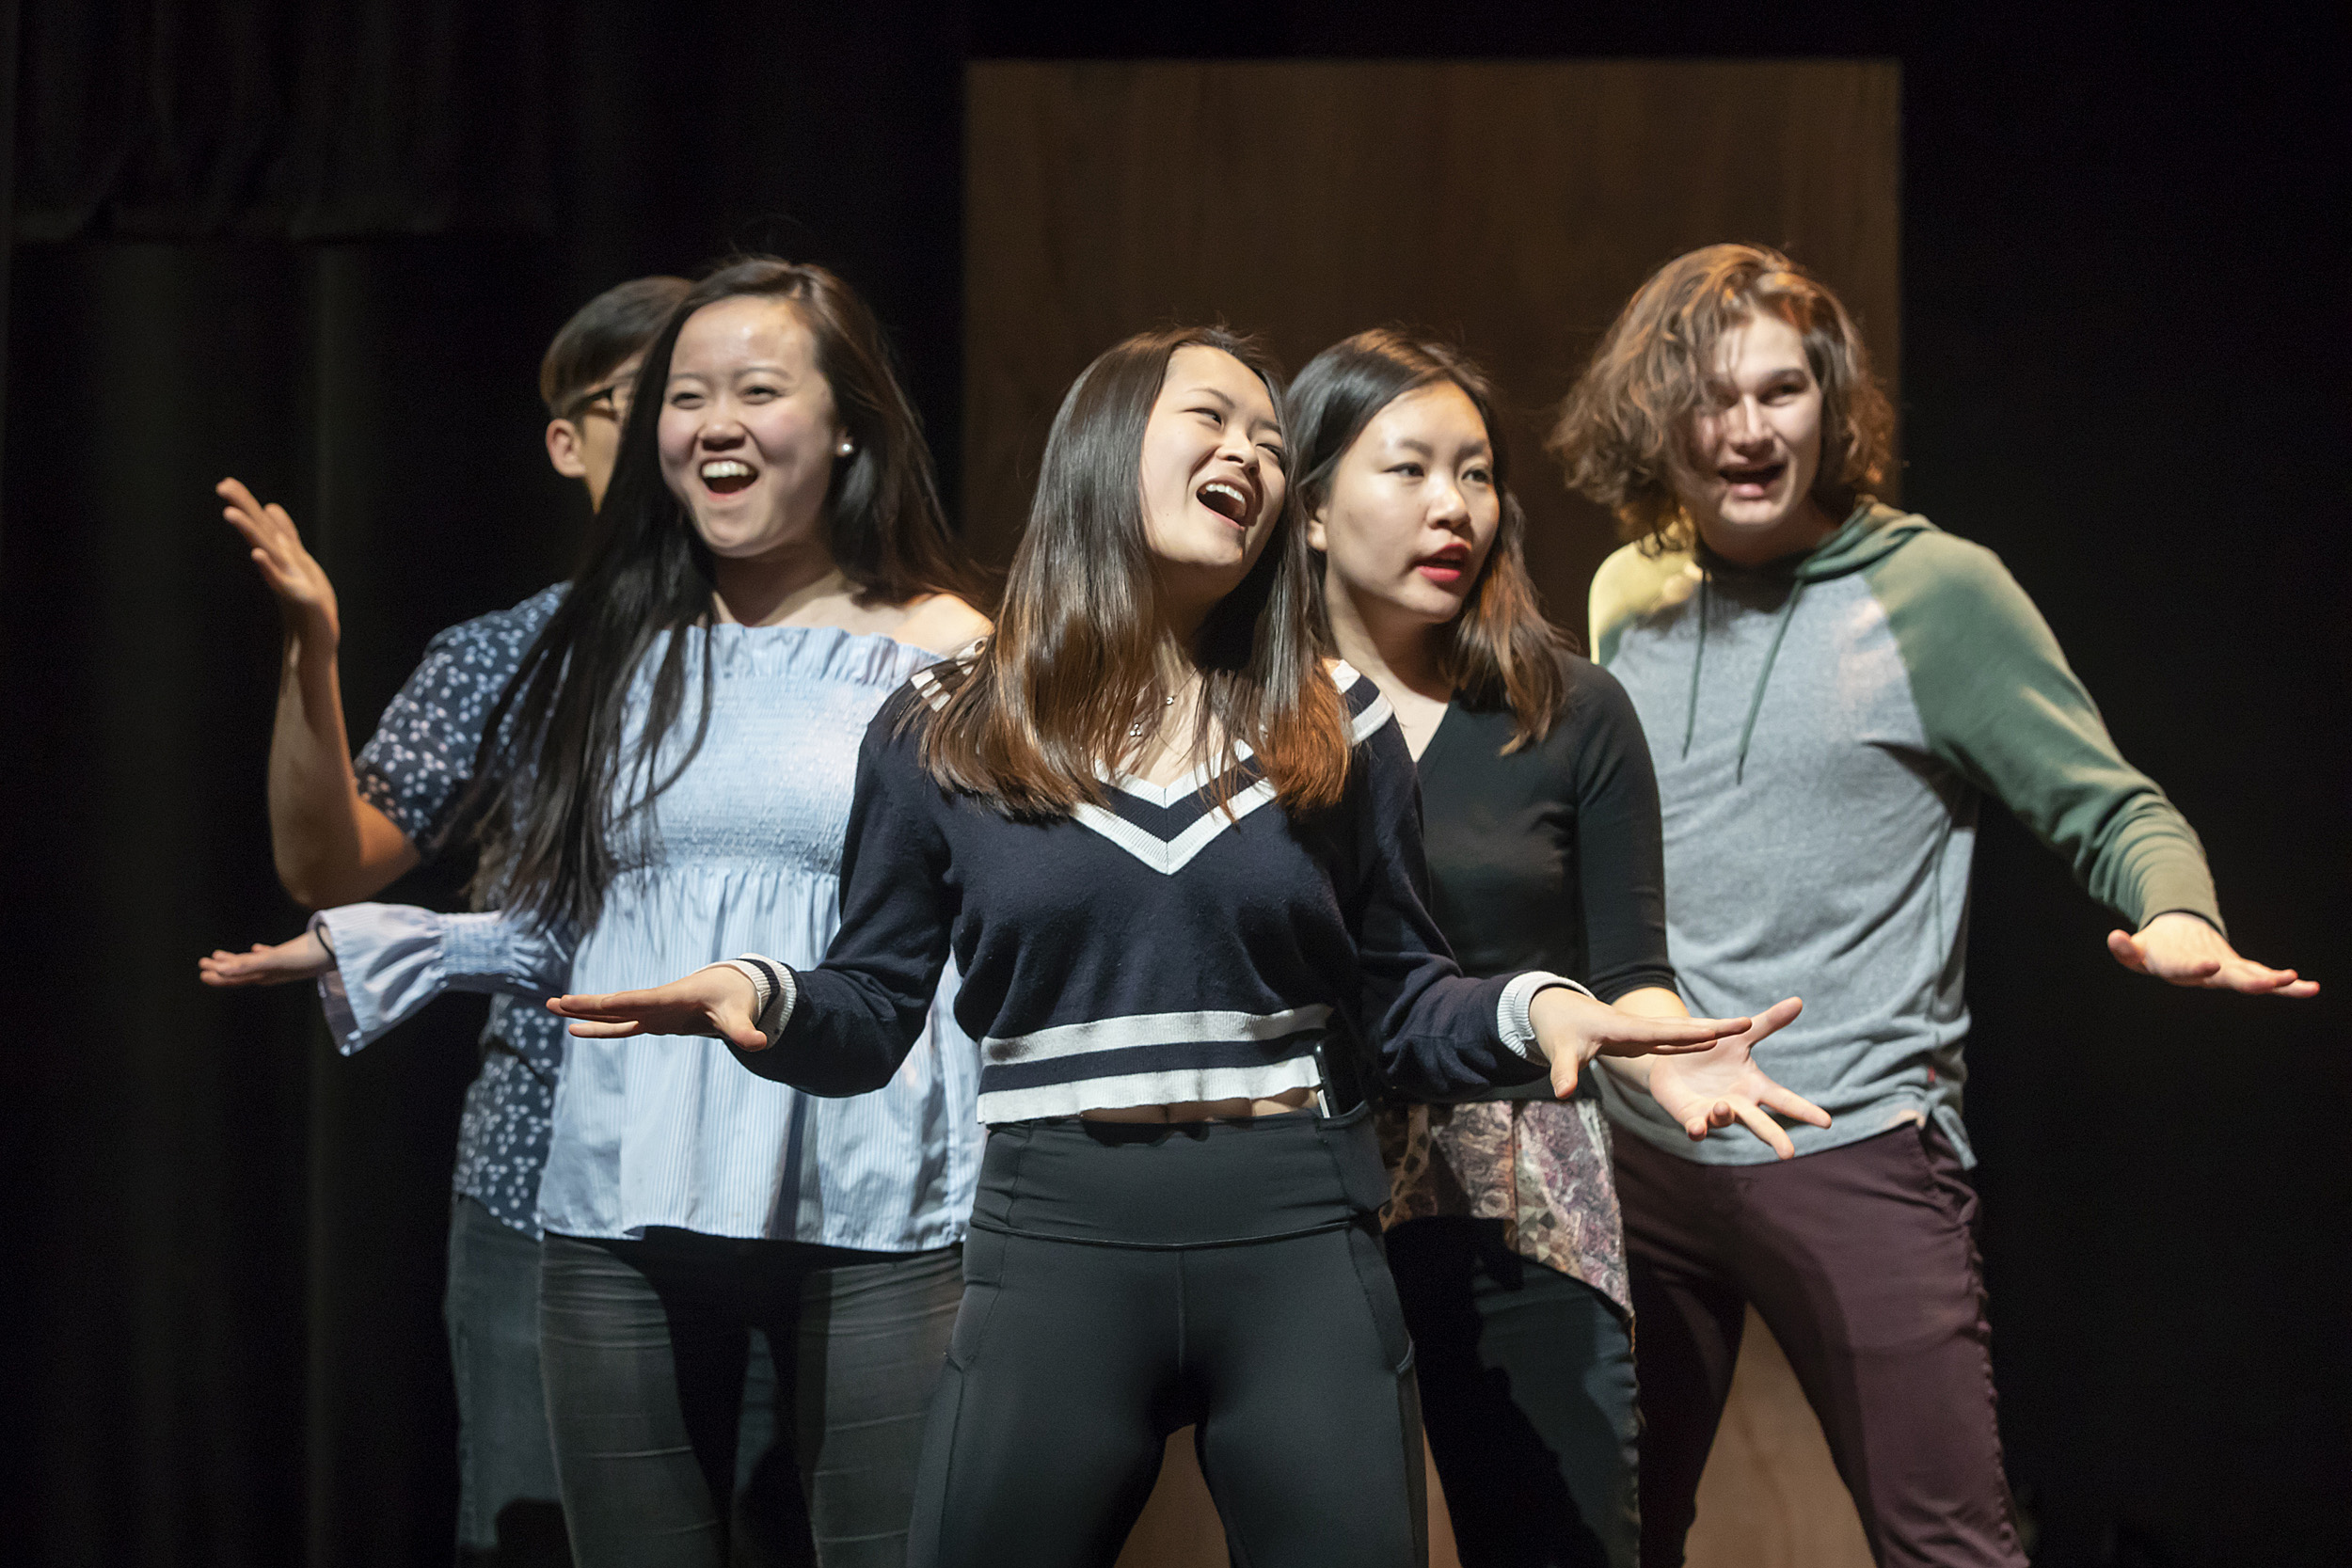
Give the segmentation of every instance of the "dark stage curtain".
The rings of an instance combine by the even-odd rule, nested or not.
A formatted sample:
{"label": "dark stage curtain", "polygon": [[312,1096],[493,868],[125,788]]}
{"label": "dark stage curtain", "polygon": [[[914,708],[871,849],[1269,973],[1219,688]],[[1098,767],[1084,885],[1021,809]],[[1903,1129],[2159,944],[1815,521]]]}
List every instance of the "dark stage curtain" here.
{"label": "dark stage curtain", "polygon": [[27,70],[21,84],[16,232],[40,242],[91,235],[128,239],[255,234],[308,239],[439,232],[461,229],[544,230],[553,219],[548,76],[557,7],[544,3],[473,4],[467,0],[231,0],[207,7],[161,0],[26,0],[22,25]]}
{"label": "dark stage curtain", "polygon": [[[2344,533],[2340,166],[2346,150],[2316,40],[2255,57],[2250,34],[2091,36],[1917,10],[1912,21],[1706,6],[1675,22],[1628,20],[1621,8],[1214,3],[1166,21],[1093,7],[652,7],[627,1],[167,6],[24,0],[8,122],[15,138],[0,540],[0,751],[9,996],[0,1181],[18,1252],[0,1349],[12,1442],[0,1497],[0,1561],[68,1564],[388,1564],[445,1560],[454,1477],[437,1291],[451,1135],[474,1017],[452,1004],[353,1061],[332,1056],[302,995],[212,996],[193,981],[198,952],[296,928],[269,872],[262,795],[277,619],[208,492],[230,471],[289,504],[342,583],[349,710],[361,733],[434,628],[524,594],[561,571],[582,515],[538,452],[532,377],[547,335],[595,289],[746,245],[839,264],[894,327],[955,494],[964,56],[1878,55],[1904,75],[1904,500],[2000,551],[2044,607],[2129,754],[2165,783],[2203,832],[2244,947],[2320,973],[2332,993],[2305,1006],[2172,993],[2114,971],[2098,944],[2105,924],[2045,853],[1991,813],[1976,908],[1971,1087],[2008,1449],[2051,1564],[2334,1563],[2351,1556],[2340,1510],[2352,1358],[2341,1333],[2352,1177],[2334,1121],[2346,1098],[2345,711],[2352,647],[2331,560]],[[1287,171],[1236,168],[1236,244]]]}
{"label": "dark stage curtain", "polygon": [[[5,121],[17,135],[5,441],[0,444],[0,750],[11,979],[82,998],[10,1038],[0,1159],[24,1253],[1,1349],[14,1463],[0,1488],[0,1562],[383,1566],[448,1560],[454,1502],[453,1410],[439,1309],[451,1149],[481,1006],[453,999],[356,1059],[336,1057],[306,995],[207,993],[193,978],[199,951],[294,934],[301,917],[271,876],[262,787],[279,641],[276,613],[209,491],[227,473],[286,503],[342,589],[346,708],[359,737],[437,628],[521,597],[567,571],[585,506],[540,452],[536,361],[564,316],[600,287],[752,247],[828,262],[857,280],[900,343],[911,385],[950,463],[957,422],[960,54],[953,32],[915,7],[855,16],[723,4],[691,19],[639,4],[63,5],[34,0]],[[414,876],[384,895],[453,904],[462,865]]]}

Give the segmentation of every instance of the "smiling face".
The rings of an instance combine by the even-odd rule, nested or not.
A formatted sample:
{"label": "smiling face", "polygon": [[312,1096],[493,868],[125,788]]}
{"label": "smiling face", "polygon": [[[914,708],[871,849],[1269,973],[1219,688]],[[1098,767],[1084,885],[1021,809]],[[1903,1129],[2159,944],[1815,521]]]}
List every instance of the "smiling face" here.
{"label": "smiling face", "polygon": [[1263,548],[1286,497],[1281,429],[1268,387],[1251,369],[1220,349],[1190,344],[1172,353],[1148,422],[1141,450],[1140,477],[1146,541],[1171,612],[1194,622],[1242,581]]}
{"label": "smiling face", "polygon": [[825,546],[824,503],[846,437],[830,387],[817,367],[815,340],[788,302],[755,295],[738,295],[703,307],[685,322],[675,340],[657,436],[664,483],[687,508],[699,537],[720,558],[752,559],[781,550]]}
{"label": "smiling face", "polygon": [[1710,548],[1730,562],[1752,566],[1811,548],[1836,526],[1812,495],[1820,459],[1823,399],[1798,331],[1777,316],[1758,311],[1718,340],[1709,403],[1692,418],[1689,438],[1690,473],[1677,482],[1677,496]]}
{"label": "smiling face", "polygon": [[1308,523],[1307,543],[1326,555],[1326,590],[1335,617],[1439,626],[1460,613],[1499,532],[1502,508],[1488,430],[1471,399],[1453,381],[1440,381],[1398,395],[1369,420],[1333,469],[1328,494]]}

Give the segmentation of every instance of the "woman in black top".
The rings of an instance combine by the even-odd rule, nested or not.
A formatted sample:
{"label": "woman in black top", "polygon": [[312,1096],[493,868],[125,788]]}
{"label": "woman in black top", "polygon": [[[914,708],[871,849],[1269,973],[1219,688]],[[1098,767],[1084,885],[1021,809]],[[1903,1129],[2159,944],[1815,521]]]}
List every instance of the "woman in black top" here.
{"label": "woman in black top", "polygon": [[[1558,970],[1626,1010],[1680,1017],[1663,927],[1660,813],[1648,751],[1630,704],[1611,675],[1574,655],[1541,615],[1522,561],[1523,516],[1511,496],[1488,383],[1449,347],[1377,330],[1348,339],[1311,360],[1295,386],[1292,407],[1307,542],[1322,556],[1325,615],[1338,652],[1381,687],[1419,763],[1434,916],[1468,974]],[[1640,1541],[1634,1479],[1637,1418],[1622,1236],[1603,1121],[1590,1094],[1562,1101],[1539,1086],[1498,1088],[1465,1103],[1391,1110],[1381,1120],[1392,1178],[1388,1253],[1416,1344],[1428,1433],[1466,1564],[1634,1564]],[[1789,1141],[1761,1110],[1827,1119],[1753,1068],[1747,1047],[1796,1012],[1784,1003],[1749,1037],[1703,1054],[1645,1061],[1650,1088],[1697,1136],[1738,1117],[1786,1155]]]}
{"label": "woman in black top", "polygon": [[1436,1099],[1544,1079],[1565,1094],[1594,1053],[1704,1047],[1751,1022],[1642,1019],[1604,1006],[1555,974],[1464,978],[1426,911],[1411,761],[1376,688],[1317,657],[1311,624],[1311,565],[1292,514],[1276,374],[1253,345],[1218,329],[1145,334],[1102,355],[1072,388],[1056,420],[994,638],[912,683],[875,721],[861,759],[842,868],[842,925],[823,964],[799,973],[754,955],[648,991],[557,1000],[579,1034],[720,1034],[753,1070],[821,1093],[854,1094],[886,1083],[907,1052],[949,951],[963,976],[955,1012],[983,1052],[980,1117],[992,1126],[966,1257],[966,1291],[929,1427],[910,1554],[916,1563],[1108,1563],[1149,1493],[1166,1433],[1196,1423],[1204,1472],[1241,1562],[1413,1564],[1426,1553],[1411,1348],[1376,1240],[1385,1180],[1360,1087],[1368,1069]]}

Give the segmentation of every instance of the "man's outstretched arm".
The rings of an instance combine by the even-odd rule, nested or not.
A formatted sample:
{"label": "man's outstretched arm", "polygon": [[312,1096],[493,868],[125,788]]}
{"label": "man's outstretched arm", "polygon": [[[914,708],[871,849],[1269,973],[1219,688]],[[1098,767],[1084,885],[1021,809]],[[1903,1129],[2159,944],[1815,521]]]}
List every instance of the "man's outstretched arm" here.
{"label": "man's outstretched arm", "polygon": [[287,631],[267,776],[267,795],[275,869],[290,895],[308,908],[325,908],[369,898],[418,862],[418,851],[405,832],[359,794],[341,701],[337,653],[341,626],[334,589],[280,505],[262,505],[243,483],[230,478],[216,488],[226,504],[224,516],[248,541],[252,560],[278,602]]}
{"label": "man's outstretched arm", "polygon": [[2317,983],[2241,957],[2228,940],[2201,843],[2183,815],[2155,784],[2121,756],[2090,694],[2071,669],[2040,611],[1988,549],[1945,535],[1932,535],[1891,557],[1872,580],[1904,658],[1931,750],[2011,810],[2041,840],[2066,858],[2091,895],[2132,924],[2108,935],[2108,951],[2123,966],[2178,985],[2299,997],[2317,993]]}

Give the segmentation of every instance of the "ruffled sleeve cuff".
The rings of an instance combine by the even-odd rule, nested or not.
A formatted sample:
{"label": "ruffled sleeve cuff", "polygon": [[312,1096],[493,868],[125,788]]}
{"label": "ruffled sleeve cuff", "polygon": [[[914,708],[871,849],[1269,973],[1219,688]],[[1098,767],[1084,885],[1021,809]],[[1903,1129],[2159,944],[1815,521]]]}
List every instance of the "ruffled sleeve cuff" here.
{"label": "ruffled sleeve cuff", "polygon": [[445,990],[495,992],[539,1001],[563,990],[569,972],[569,942],[499,912],[448,914],[400,905],[358,904],[316,912],[310,923],[332,954],[335,963],[318,982],[320,998],[339,1048],[345,1053],[356,1052],[408,1018]]}

